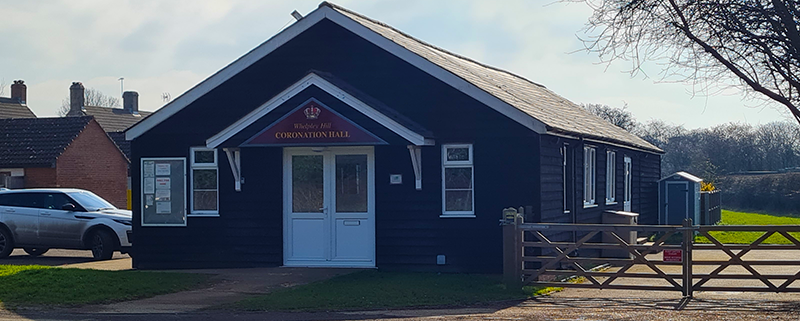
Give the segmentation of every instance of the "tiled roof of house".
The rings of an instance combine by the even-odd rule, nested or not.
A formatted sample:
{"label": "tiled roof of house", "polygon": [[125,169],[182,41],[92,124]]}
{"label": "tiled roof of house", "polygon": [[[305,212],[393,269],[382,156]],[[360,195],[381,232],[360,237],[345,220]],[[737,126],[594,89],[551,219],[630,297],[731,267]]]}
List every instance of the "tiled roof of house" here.
{"label": "tiled roof of house", "polygon": [[0,119],[13,118],[35,118],[36,116],[26,105],[19,102],[19,100],[6,97],[0,97]]}
{"label": "tiled roof of house", "polygon": [[125,132],[120,131],[116,132],[107,132],[107,134],[129,160],[131,159],[131,152],[130,141],[126,141],[124,133]]}
{"label": "tiled roof of house", "polygon": [[560,133],[628,145],[656,152],[663,152],[659,148],[636,136],[592,114],[576,104],[560,96],[541,85],[509,72],[480,63],[429,44],[408,35],[390,26],[331,3],[324,2],[319,6],[327,6],[346,16],[354,21],[463,79],[545,124],[548,132]]}
{"label": "tiled roof of house", "polygon": [[94,117],[88,116],[79,117],[35,118],[0,119],[0,167],[54,167],[57,159],[91,121]]}
{"label": "tiled roof of house", "polygon": [[109,132],[116,132],[123,131],[134,125],[152,113],[148,111],[139,111],[138,114],[133,114],[121,108],[115,108],[95,106],[84,106],[84,114],[94,116],[96,121],[100,124],[104,131]]}

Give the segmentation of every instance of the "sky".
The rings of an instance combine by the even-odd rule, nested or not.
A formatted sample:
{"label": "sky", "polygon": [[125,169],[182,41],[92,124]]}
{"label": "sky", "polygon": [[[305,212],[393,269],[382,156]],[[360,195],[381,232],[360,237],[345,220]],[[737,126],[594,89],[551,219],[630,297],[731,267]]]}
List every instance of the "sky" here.
{"label": "sky", "polygon": [[[119,0],[112,1],[54,0],[32,1],[0,0],[3,17],[0,21],[0,83],[6,84],[3,96],[9,97],[12,80],[23,79],[28,87],[27,104],[38,117],[55,116],[73,80],[117,98],[121,96],[121,88],[138,91],[140,109],[153,111],[163,106],[165,93],[174,98],[279,32],[294,21],[290,14],[294,9],[305,15],[317,8],[321,0],[278,1],[274,0],[183,1]],[[507,70],[543,85],[575,103],[589,103],[628,108],[639,121],[658,119],[690,128],[708,127],[730,122],[759,124],[790,119],[781,106],[746,99],[738,90],[728,90],[712,96],[694,92],[690,84],[661,81],[658,64],[645,65],[646,75],[631,76],[625,61],[600,65],[597,55],[582,51],[582,29],[592,12],[586,4],[549,0],[339,0],[334,3],[390,25],[419,39],[486,64]]]}

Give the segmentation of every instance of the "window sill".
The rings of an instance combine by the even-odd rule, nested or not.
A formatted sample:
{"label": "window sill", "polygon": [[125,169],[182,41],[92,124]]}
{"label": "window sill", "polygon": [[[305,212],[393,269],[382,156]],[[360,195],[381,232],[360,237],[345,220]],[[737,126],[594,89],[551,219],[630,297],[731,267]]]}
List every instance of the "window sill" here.
{"label": "window sill", "polygon": [[442,218],[475,218],[477,217],[473,214],[443,214],[438,217]]}
{"label": "window sill", "polygon": [[219,213],[196,213],[192,214],[187,214],[187,217],[218,217],[220,216]]}
{"label": "window sill", "polygon": [[583,208],[591,208],[598,207],[598,204],[594,203],[596,204],[584,204]]}
{"label": "window sill", "polygon": [[619,203],[615,201],[611,202],[607,202],[604,204],[609,205],[616,205]]}

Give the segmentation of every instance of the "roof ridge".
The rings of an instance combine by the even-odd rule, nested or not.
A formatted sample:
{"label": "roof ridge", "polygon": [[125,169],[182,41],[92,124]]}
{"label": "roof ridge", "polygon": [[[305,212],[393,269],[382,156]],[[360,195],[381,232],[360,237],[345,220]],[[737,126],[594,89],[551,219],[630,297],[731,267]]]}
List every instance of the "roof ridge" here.
{"label": "roof ridge", "polygon": [[455,53],[412,36],[392,26],[385,23],[366,16],[343,7],[327,1],[323,1],[320,5],[320,7],[325,6],[335,9],[344,11],[381,26],[393,30],[401,35],[428,47],[432,48],[447,54],[467,61],[495,71],[505,73],[523,80],[540,87],[545,88],[548,87],[530,80],[524,77],[509,71],[483,63],[471,58]]}

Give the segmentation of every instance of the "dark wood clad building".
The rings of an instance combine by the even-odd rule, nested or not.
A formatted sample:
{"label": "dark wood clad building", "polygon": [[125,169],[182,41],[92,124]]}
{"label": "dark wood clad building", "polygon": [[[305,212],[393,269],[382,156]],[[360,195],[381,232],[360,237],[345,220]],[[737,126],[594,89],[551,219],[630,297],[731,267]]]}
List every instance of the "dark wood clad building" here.
{"label": "dark wood clad building", "polygon": [[327,266],[458,272],[499,272],[501,268],[501,231],[498,224],[503,207],[529,207],[528,219],[537,221],[599,223],[605,210],[638,212],[642,223],[657,220],[657,187],[661,151],[643,140],[596,117],[539,84],[424,43],[386,25],[324,1],[319,8],[127,130],[126,138],[131,141],[134,207],[134,267],[143,269],[266,266]]}

